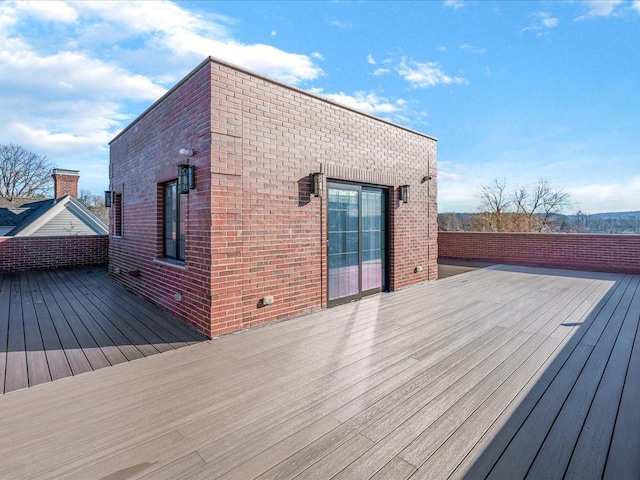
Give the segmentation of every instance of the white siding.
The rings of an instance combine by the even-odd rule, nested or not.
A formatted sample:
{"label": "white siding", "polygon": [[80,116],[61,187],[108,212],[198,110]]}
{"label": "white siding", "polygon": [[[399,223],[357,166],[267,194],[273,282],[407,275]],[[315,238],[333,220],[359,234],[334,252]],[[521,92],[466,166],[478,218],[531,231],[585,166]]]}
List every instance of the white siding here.
{"label": "white siding", "polygon": [[95,235],[97,232],[66,208],[33,233],[32,236],[60,236]]}

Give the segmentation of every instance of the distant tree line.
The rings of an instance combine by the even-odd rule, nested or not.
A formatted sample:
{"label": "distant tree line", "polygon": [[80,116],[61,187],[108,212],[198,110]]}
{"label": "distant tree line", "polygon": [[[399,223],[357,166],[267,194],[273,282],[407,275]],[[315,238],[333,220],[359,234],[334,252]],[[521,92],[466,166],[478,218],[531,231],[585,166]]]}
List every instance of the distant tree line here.
{"label": "distant tree line", "polygon": [[532,187],[521,186],[509,190],[505,179],[501,181],[495,180],[493,184],[481,186],[478,196],[480,204],[478,213],[466,214],[462,217],[446,214],[439,215],[439,227],[443,230],[464,230],[498,232],[548,232],[556,229],[562,210],[570,206],[569,195],[561,190],[555,189],[544,179],[540,179],[537,184]]}
{"label": "distant tree line", "polygon": [[[549,225],[548,232],[573,233],[614,234],[640,234],[640,211],[630,212],[621,212],[591,215],[579,211],[574,214],[564,215],[558,214]],[[496,231],[486,229],[486,220],[481,213],[440,213],[437,218],[440,231]]]}
{"label": "distant tree line", "polygon": [[477,212],[469,213],[439,213],[438,224],[440,230],[445,231],[515,232],[540,232],[640,234],[640,212],[609,213],[589,215],[581,211],[568,215],[561,212],[571,207],[569,195],[561,190],[553,188],[547,180],[541,179],[532,187],[519,187],[509,190],[505,180],[501,181],[495,180],[493,184],[481,186],[478,196],[480,205]]}

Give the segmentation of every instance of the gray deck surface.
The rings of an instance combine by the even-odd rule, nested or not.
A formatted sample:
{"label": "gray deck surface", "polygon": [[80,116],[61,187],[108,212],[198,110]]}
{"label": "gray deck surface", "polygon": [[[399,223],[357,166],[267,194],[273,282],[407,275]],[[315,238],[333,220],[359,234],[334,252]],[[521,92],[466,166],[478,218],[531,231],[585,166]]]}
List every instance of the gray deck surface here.
{"label": "gray deck surface", "polygon": [[172,350],[206,339],[179,321],[160,311],[109,280],[104,269],[95,268],[24,272],[12,274],[0,274],[0,394]]}
{"label": "gray deck surface", "polygon": [[524,479],[640,479],[640,297],[638,276],[494,266],[240,333],[79,376],[69,377],[0,396],[0,478],[120,478],[351,479]]}

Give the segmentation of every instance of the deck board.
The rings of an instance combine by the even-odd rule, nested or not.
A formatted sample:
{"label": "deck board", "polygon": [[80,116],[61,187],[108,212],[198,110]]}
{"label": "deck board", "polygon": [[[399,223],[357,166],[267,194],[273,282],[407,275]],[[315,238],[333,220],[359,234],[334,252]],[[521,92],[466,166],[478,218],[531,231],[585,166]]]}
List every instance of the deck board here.
{"label": "deck board", "polygon": [[29,284],[27,276],[23,271],[19,275],[19,279],[22,301],[23,320],[29,385],[35,385],[46,382],[51,381],[51,377],[44,347],[43,340],[37,319],[33,296]]}
{"label": "deck board", "polygon": [[11,284],[9,275],[5,275],[0,278],[0,394],[5,393],[5,381],[8,345],[8,335],[9,319],[11,299],[10,290],[11,292]]}
{"label": "deck board", "polygon": [[635,336],[630,359],[627,370],[612,438],[603,478],[610,480],[624,478],[640,478],[640,435],[640,410],[638,406],[640,395],[640,330],[636,324]]}
{"label": "deck board", "polygon": [[106,304],[100,300],[95,288],[91,288],[87,283],[82,281],[65,271],[62,277],[64,283],[73,289],[75,297],[85,299],[84,305],[86,309],[103,330],[108,337],[110,342],[117,346],[128,361],[159,353],[152,343],[147,341],[136,329],[117,314]]}
{"label": "deck board", "polygon": [[[47,323],[51,326],[44,327],[43,334],[48,334],[46,342],[54,343],[54,332],[57,336],[72,375],[76,375],[91,371],[92,367],[73,330],[56,301],[54,297],[55,293],[50,290],[48,279],[42,276],[41,272],[33,272],[32,276],[43,299],[47,312],[43,312],[43,316],[40,319],[41,324]],[[52,378],[58,378],[57,372],[61,372],[65,368],[53,363]]]}
{"label": "deck board", "polygon": [[[109,311],[123,319],[139,330],[142,335],[149,341],[159,338],[159,343],[153,345],[165,351],[180,348],[186,345],[191,345],[202,341],[202,336],[181,322],[177,321],[167,313],[160,310],[143,299],[124,291],[123,287],[111,281],[107,281],[97,272],[86,272],[72,270],[67,272],[77,283],[93,285],[92,292],[99,298]],[[114,302],[115,297],[118,301]]]}
{"label": "deck board", "polygon": [[[637,320],[640,316],[640,296],[636,294],[640,285],[636,284],[633,300],[625,314],[623,323],[608,360],[603,374],[596,391],[587,416],[579,436],[566,473],[566,478],[575,480],[587,478],[597,478],[602,477],[607,459],[607,449],[612,436],[628,368],[633,345],[637,331],[638,324]],[[629,477],[632,472],[628,472],[619,478]]]}
{"label": "deck board", "polygon": [[24,323],[22,309],[22,299],[18,274],[10,274],[11,291],[10,308],[8,322],[8,333],[6,370],[5,387],[5,392],[28,387],[28,379],[27,358],[25,340]]}
{"label": "deck board", "polygon": [[[0,275],[0,394],[68,377],[168,351],[202,341],[203,337],[169,316],[115,285],[108,278],[105,271],[98,269],[72,269],[65,270],[24,272]],[[138,307],[128,309],[122,305]]]}
{"label": "deck board", "polygon": [[[638,325],[640,314],[640,276],[500,266],[493,266],[217,339],[140,360],[1,395],[0,478],[290,478],[409,479],[432,478],[638,478],[640,378]],[[42,333],[48,328],[40,316],[50,301],[58,322],[70,329],[87,315],[98,325],[107,318],[111,326],[142,353],[137,344],[154,316],[148,303],[128,296],[125,310],[140,313],[145,325],[131,325],[132,318],[109,301],[109,295],[129,295],[114,284],[95,290],[107,277],[75,271],[34,275],[30,295]],[[1,278],[0,297],[16,284]],[[172,339],[164,334],[148,339],[150,343]],[[75,318],[65,314],[79,303]],[[64,329],[55,328],[62,347]],[[183,336],[177,344],[189,344],[194,340]],[[168,330],[177,335],[183,327]]]}

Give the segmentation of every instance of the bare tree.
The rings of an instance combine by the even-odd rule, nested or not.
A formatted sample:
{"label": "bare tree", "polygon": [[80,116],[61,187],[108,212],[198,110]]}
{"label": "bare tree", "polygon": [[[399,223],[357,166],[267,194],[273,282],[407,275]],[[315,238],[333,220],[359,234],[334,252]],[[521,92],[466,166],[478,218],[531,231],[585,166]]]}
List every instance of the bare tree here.
{"label": "bare tree", "polygon": [[0,196],[13,198],[18,197],[31,198],[44,196],[49,189],[52,180],[51,173],[53,166],[45,157],[36,154],[18,145],[10,144],[6,145],[2,144],[0,148]]}
{"label": "bare tree", "polygon": [[569,194],[562,191],[553,189],[547,180],[541,178],[533,188],[517,187],[510,195],[507,192],[505,179],[501,182],[496,180],[493,186],[482,186],[479,196],[481,200],[481,213],[479,217],[483,230],[503,232],[503,231],[522,232],[549,231],[555,218],[561,211],[570,206]]}
{"label": "bare tree", "polygon": [[104,201],[104,196],[100,195],[95,195],[91,192],[82,188],[80,191],[80,195],[78,199],[80,202],[88,208],[105,208]]}
{"label": "bare tree", "polygon": [[481,200],[481,211],[486,219],[488,229],[492,231],[496,231],[500,232],[505,231],[504,213],[507,212],[512,202],[507,198],[506,189],[506,179],[500,182],[496,179],[493,186],[481,186],[481,191],[479,196]]}

